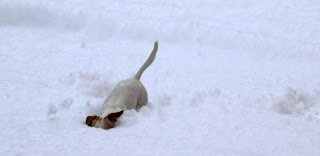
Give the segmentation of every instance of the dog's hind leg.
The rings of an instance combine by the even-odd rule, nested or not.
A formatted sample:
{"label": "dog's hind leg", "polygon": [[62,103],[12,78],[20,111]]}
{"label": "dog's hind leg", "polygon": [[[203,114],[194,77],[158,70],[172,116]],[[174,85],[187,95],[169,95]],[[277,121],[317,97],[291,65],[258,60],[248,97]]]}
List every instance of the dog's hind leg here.
{"label": "dog's hind leg", "polygon": [[148,95],[146,90],[145,89],[144,87],[142,90],[142,93],[137,100],[137,104],[136,108],[137,110],[142,107],[146,105],[148,101]]}

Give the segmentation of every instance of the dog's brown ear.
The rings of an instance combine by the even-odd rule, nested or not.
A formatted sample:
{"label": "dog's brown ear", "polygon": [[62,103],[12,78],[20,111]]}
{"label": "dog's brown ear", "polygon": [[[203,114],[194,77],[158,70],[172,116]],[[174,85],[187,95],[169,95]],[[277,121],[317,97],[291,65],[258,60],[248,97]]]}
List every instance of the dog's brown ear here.
{"label": "dog's brown ear", "polygon": [[93,127],[94,125],[93,126],[93,121],[97,118],[99,117],[96,116],[88,116],[86,119],[86,124],[89,126]]}
{"label": "dog's brown ear", "polygon": [[118,118],[122,115],[124,111],[123,110],[118,112],[107,114],[109,115],[105,118],[107,118],[112,122],[116,122],[117,121],[117,117]]}

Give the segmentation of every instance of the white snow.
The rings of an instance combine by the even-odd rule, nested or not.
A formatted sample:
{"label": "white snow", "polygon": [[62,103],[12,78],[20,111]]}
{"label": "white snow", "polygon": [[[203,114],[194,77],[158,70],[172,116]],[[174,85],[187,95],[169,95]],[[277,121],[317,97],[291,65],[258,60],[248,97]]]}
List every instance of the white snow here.
{"label": "white snow", "polygon": [[[54,0],[50,1],[36,0],[0,0],[0,7],[0,128],[0,155],[168,155],[299,155],[320,156],[320,2],[315,0],[304,1],[298,0],[222,0],[89,0]],[[105,98],[118,81],[132,77],[148,57],[153,47],[153,42],[159,39],[159,50],[155,61],[143,74],[141,80],[149,93],[149,103],[139,111],[131,110],[125,111],[114,129],[108,130],[88,127],[85,123],[86,116],[97,114]]]}

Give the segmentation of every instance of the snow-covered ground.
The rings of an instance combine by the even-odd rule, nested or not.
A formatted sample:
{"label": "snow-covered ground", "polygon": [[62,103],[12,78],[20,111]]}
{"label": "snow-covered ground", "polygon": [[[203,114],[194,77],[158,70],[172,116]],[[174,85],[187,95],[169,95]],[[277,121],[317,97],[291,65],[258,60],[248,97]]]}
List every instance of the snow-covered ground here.
{"label": "snow-covered ground", "polygon": [[[299,0],[198,0],[51,0],[0,0],[0,155],[162,155],[309,155],[320,156],[320,2],[316,0],[303,1]],[[139,111],[125,111],[116,128],[107,130],[88,127],[85,123],[86,116],[95,114],[117,81],[133,76],[150,54],[155,39],[159,39],[159,50],[155,62],[144,73],[141,80],[149,93],[149,103]]]}

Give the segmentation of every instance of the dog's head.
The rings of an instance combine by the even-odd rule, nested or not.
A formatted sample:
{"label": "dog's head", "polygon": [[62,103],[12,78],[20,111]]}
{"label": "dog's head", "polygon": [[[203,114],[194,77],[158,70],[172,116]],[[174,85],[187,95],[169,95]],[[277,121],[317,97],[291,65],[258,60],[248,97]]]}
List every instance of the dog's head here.
{"label": "dog's head", "polygon": [[91,127],[94,127],[95,126],[97,121],[100,120],[101,120],[101,118],[97,116],[88,116],[86,119],[86,124]]}
{"label": "dog's head", "polygon": [[101,118],[97,116],[88,116],[86,119],[86,124],[91,127],[100,127],[105,129],[109,129],[114,127],[117,120],[123,113],[123,109],[122,111],[108,114],[102,121],[102,118]]}

